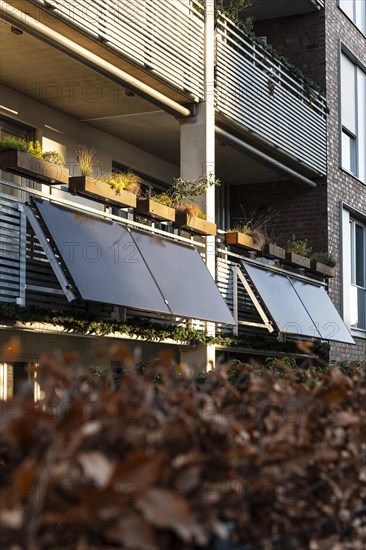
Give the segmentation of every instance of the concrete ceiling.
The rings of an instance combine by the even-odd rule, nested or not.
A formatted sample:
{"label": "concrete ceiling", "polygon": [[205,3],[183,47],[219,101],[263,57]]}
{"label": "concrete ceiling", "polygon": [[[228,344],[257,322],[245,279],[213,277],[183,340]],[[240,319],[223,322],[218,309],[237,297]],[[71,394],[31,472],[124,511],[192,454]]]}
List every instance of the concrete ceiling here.
{"label": "concrete ceiling", "polygon": [[[179,165],[180,149],[180,139],[179,124],[175,118],[148,101],[136,95],[127,94],[125,88],[42,41],[24,32],[19,35],[13,33],[9,24],[0,20],[0,74],[1,82],[11,88],[64,113],[132,144],[174,164]],[[216,149],[218,174],[222,181],[234,184],[254,183],[266,181],[277,181],[284,179],[279,174],[231,147],[218,142]]]}
{"label": "concrete ceiling", "polygon": [[179,163],[179,125],[176,119],[146,100],[136,95],[130,95],[123,86],[97,73],[90,68],[60,51],[24,32],[20,36],[11,32],[11,25],[0,20],[0,77],[3,84],[66,114],[116,136],[171,162]]}

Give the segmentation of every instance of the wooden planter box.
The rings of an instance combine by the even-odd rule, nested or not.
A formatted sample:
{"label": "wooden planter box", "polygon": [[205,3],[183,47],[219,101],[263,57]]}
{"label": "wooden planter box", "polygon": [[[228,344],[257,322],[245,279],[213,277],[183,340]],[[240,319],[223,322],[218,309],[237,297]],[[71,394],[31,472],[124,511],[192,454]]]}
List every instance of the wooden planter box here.
{"label": "wooden planter box", "polygon": [[215,224],[213,223],[195,216],[191,216],[185,212],[176,211],[175,216],[175,223],[178,227],[183,228],[195,233],[203,235],[207,235],[216,236],[217,229]]}
{"label": "wooden planter box", "polygon": [[115,204],[120,207],[129,207],[136,208],[137,198],[135,194],[124,190],[118,193],[115,192],[108,183],[86,176],[69,177],[69,191],[75,194],[84,196],[98,200],[105,203]]}
{"label": "wooden planter box", "polygon": [[319,273],[327,277],[335,277],[335,268],[329,266],[319,262],[312,260],[311,263],[311,269],[315,272]]}
{"label": "wooden planter box", "polygon": [[252,237],[246,234],[238,232],[227,232],[225,235],[225,241],[227,245],[234,245],[252,249],[260,251],[261,249],[259,246],[255,245]]}
{"label": "wooden planter box", "polygon": [[286,250],[283,248],[271,243],[267,244],[265,244],[263,249],[263,253],[268,256],[281,259],[286,259]]}
{"label": "wooden planter box", "polygon": [[42,183],[51,184],[67,184],[69,180],[69,169],[63,166],[53,164],[45,160],[36,158],[23,151],[2,151],[0,154],[0,169],[7,171],[26,177]]}
{"label": "wooden planter box", "polygon": [[286,251],[286,261],[292,264],[306,269],[310,269],[311,263],[310,259],[308,258],[295,253]]}
{"label": "wooden planter box", "polygon": [[137,199],[137,212],[145,215],[145,216],[160,220],[175,222],[175,209],[169,206],[160,203],[151,199],[143,198],[145,199]]}

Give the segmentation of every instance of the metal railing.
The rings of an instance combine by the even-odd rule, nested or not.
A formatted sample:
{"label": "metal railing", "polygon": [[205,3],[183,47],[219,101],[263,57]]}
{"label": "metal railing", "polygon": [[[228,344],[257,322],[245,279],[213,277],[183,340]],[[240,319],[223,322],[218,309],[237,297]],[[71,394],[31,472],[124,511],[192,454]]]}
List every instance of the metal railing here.
{"label": "metal railing", "polygon": [[75,0],[70,1],[60,0],[34,0],[55,14],[110,47],[123,57],[148,70],[168,83],[189,94],[196,100],[204,98],[204,19],[202,7],[197,0]]}
{"label": "metal railing", "polygon": [[249,131],[322,174],[326,171],[326,102],[324,97],[314,90],[307,88],[302,81],[290,73],[286,67],[272,56],[260,45],[253,41],[229,19],[221,13],[217,18],[216,53],[217,57],[216,74],[216,108],[226,118],[241,125]]}

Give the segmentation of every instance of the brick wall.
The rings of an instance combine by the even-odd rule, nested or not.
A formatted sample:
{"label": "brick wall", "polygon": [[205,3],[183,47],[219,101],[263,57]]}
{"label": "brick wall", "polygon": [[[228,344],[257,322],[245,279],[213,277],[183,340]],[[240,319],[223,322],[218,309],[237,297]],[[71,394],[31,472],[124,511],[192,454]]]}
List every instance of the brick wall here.
{"label": "brick wall", "polygon": [[277,244],[285,244],[294,234],[297,239],[307,239],[314,250],[320,251],[327,250],[327,211],[325,179],[318,180],[316,189],[292,182],[273,182],[249,185],[232,186],[230,192],[231,216],[231,227],[243,217],[243,210],[246,218],[250,218],[250,214],[268,209],[275,210],[278,214],[275,225],[268,230],[274,235]]}
{"label": "brick wall", "polygon": [[324,11],[312,13],[255,22],[254,26],[254,30],[257,36],[267,36],[267,43],[272,45],[280,54],[287,58],[290,63],[301,69],[304,74],[312,79],[325,90],[325,38]]}
{"label": "brick wall", "polygon": [[[353,52],[366,67],[366,39],[336,5],[336,0],[327,0],[325,9],[326,19],[326,87],[328,104],[330,111],[328,117],[328,228],[330,247],[337,252],[338,265],[341,266],[342,259],[340,254],[341,234],[340,203],[343,201],[356,208],[366,215],[366,192],[365,184],[340,169],[339,106],[338,80],[339,76],[339,49],[341,40]],[[356,347],[337,344],[332,346],[331,356],[335,359],[366,359],[366,340],[358,339]],[[338,310],[341,311],[342,303],[342,287],[341,270],[338,268],[338,276],[330,282],[330,295]]]}

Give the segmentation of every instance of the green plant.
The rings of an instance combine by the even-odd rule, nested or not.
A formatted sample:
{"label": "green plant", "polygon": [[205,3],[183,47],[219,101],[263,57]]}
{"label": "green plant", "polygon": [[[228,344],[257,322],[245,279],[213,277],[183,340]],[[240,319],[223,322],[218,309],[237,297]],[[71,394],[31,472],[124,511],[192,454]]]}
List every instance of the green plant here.
{"label": "green plant", "polygon": [[142,181],[140,177],[132,172],[128,171],[129,172],[113,172],[101,178],[104,181],[119,195],[122,191],[127,191],[132,193],[138,196],[140,192],[140,186]]}
{"label": "green plant", "polygon": [[243,209],[243,219],[236,223],[231,231],[243,233],[253,238],[255,244],[261,247],[267,242],[271,240],[268,234],[269,227],[272,223],[276,223],[278,216],[278,212],[270,209],[266,209],[258,212],[254,210],[247,216]]}
{"label": "green plant", "polygon": [[0,151],[20,151],[27,152],[28,149],[27,142],[23,139],[18,138],[14,136],[6,136],[0,140]]}
{"label": "green plant", "polygon": [[167,193],[172,199],[172,203],[175,207],[179,207],[202,195],[207,189],[213,185],[220,185],[220,179],[214,179],[211,174],[208,176],[203,176],[190,180],[186,180],[180,177],[174,179],[174,182]]}
{"label": "green plant", "polygon": [[62,166],[63,166],[65,162],[64,158],[62,154],[56,151],[48,151],[43,153],[42,158],[48,162],[55,165]]}
{"label": "green plant", "polygon": [[166,206],[173,207],[172,199],[167,193],[163,192],[152,196],[152,200],[153,200],[161,204]]}
{"label": "green plant", "polygon": [[32,156],[36,158],[41,159],[43,156],[42,148],[41,144],[39,140],[34,140],[36,141],[32,141],[28,142],[28,153]]}
{"label": "green plant", "polygon": [[333,268],[335,267],[337,262],[333,255],[327,252],[316,252],[312,254],[311,259],[315,261],[316,262],[321,263],[328,266]]}
{"label": "green plant", "polygon": [[234,226],[230,231],[234,232],[238,232],[240,233],[249,235],[251,231],[251,229],[249,225],[245,223],[240,223],[240,222],[235,225]]}
{"label": "green plant", "polygon": [[[289,73],[303,83],[305,93],[308,97],[311,106],[318,95],[326,96],[321,87],[310,78],[304,75],[302,71],[297,67],[293,65],[270,44],[265,43],[255,33],[253,29],[254,17],[243,17],[242,11],[253,5],[253,0],[216,0],[216,5],[215,9],[216,15],[222,13],[227,17],[255,43],[260,46],[277,61],[281,63],[288,71]],[[330,111],[326,106],[326,112]]]}
{"label": "green plant", "polygon": [[288,252],[291,252],[302,256],[309,257],[312,251],[312,249],[309,245],[308,247],[308,243],[307,239],[303,240],[297,240],[294,234],[291,239],[287,241],[287,243],[286,248]]}
{"label": "green plant", "polygon": [[240,19],[242,11],[252,6],[253,4],[253,0],[215,0],[215,7],[216,13],[220,12],[223,13],[233,21],[237,23],[240,21],[243,25],[244,24],[248,25],[248,28],[252,29],[253,23],[253,18],[249,17],[245,19]]}
{"label": "green plant", "polygon": [[76,151],[77,155],[77,160],[79,168],[81,175],[86,177],[92,175],[93,169],[95,167],[98,165],[95,155],[94,149],[90,149],[84,144],[79,144]]}

